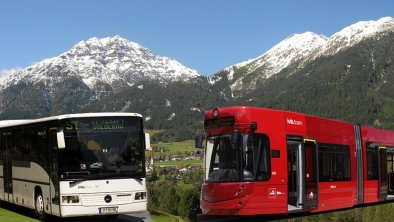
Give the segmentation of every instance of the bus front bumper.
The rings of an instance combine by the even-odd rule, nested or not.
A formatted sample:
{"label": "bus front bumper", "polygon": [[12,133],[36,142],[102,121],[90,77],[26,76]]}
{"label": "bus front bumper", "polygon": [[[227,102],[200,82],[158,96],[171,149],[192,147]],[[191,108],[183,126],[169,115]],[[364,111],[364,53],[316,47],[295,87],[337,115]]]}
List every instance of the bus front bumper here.
{"label": "bus front bumper", "polygon": [[128,204],[117,205],[95,206],[85,206],[77,205],[61,206],[61,217],[68,217],[89,216],[94,216],[120,214],[126,214],[139,212],[146,211],[147,209],[147,203],[146,201],[142,201],[140,202],[136,202]]}

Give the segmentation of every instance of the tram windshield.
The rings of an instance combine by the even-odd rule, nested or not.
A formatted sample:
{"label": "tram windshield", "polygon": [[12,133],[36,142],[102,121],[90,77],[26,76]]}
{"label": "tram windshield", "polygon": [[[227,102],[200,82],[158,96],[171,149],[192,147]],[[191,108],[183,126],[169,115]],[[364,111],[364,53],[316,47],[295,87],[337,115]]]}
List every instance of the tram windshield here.
{"label": "tram windshield", "polygon": [[269,179],[271,174],[270,169],[269,140],[267,136],[263,134],[247,133],[235,133],[237,134],[208,137],[207,140],[205,164],[205,178],[206,182],[229,182],[252,181],[264,181]]}

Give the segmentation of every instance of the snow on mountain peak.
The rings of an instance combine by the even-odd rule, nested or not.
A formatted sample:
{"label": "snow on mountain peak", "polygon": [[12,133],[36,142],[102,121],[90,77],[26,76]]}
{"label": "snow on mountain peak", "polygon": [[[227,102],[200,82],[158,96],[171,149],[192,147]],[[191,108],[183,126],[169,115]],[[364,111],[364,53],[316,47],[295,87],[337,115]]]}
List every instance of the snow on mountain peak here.
{"label": "snow on mountain peak", "polygon": [[[175,60],[167,57],[158,56],[152,53],[149,49],[145,48],[138,44],[127,40],[118,36],[99,39],[94,37],[79,43],[70,50],[62,55],[70,57],[74,59],[88,61],[93,58],[93,67],[98,63],[105,69],[112,73],[110,79],[105,82],[111,82],[115,79],[118,79],[119,75],[123,73],[122,80],[123,80],[131,84],[133,79],[144,79],[146,78],[159,80],[163,82],[168,81],[188,80],[188,79],[199,76],[198,72],[184,66]],[[97,76],[97,72],[95,76],[86,76],[83,78],[85,83],[89,84],[90,86]]]}
{"label": "snow on mountain peak", "polygon": [[93,37],[85,41],[82,41],[78,43],[71,49],[62,55],[70,54],[83,56],[87,53],[90,54],[101,53],[104,51],[110,51],[110,54],[114,50],[126,50],[131,51],[128,53],[134,53],[139,56],[142,52],[151,53],[149,50],[136,43],[123,38],[117,35],[118,36],[102,38]]}
{"label": "snow on mountain peak", "polygon": [[[291,65],[297,65],[297,68],[301,68],[305,63],[314,59],[322,55],[332,55],[346,48],[354,45],[367,38],[375,36],[375,34],[389,30],[394,30],[394,18],[390,17],[385,17],[375,21],[362,21],[349,26],[334,34],[329,38],[323,35],[319,35],[312,32],[307,32],[300,34],[294,34],[279,43],[257,58],[246,61],[223,69],[227,74],[228,80],[233,81],[235,71],[242,67],[247,67],[247,72],[242,75],[247,75],[257,70],[259,70],[263,78],[268,78],[275,74],[279,73],[283,69]],[[243,79],[239,79],[230,86],[233,89],[240,88],[239,84]]]}
{"label": "snow on mountain peak", "polygon": [[346,27],[340,31],[332,35],[323,50],[323,54],[327,55],[331,55],[336,53],[343,49],[354,45],[366,38],[368,38],[378,33],[383,32],[387,30],[394,29],[394,18],[390,17],[384,17],[376,21],[373,20],[369,21],[361,21],[354,24],[350,26]]}
{"label": "snow on mountain peak", "polygon": [[15,73],[1,83],[0,88],[3,88],[11,82],[15,83],[24,78],[31,82],[35,82],[46,81],[49,77],[60,78],[61,73],[74,76],[81,79],[92,90],[97,82],[103,82],[111,85],[115,81],[121,81],[131,86],[135,81],[148,79],[155,80],[165,83],[169,81],[185,81],[201,75],[197,71],[187,68],[175,60],[170,58],[156,55],[149,50],[136,43],[127,40],[119,36],[114,37],[100,38],[94,37],[78,43],[68,51],[56,57],[46,59],[23,70]]}
{"label": "snow on mountain peak", "polygon": [[[294,34],[285,39],[268,51],[267,50],[267,54],[274,51],[292,49],[297,49],[308,50],[303,48],[306,46],[309,46],[310,44],[320,46],[325,44],[328,39],[327,37],[323,35],[319,35],[312,32],[306,32],[304,33],[298,34]],[[313,47],[315,46],[310,46]]]}
{"label": "snow on mountain peak", "polygon": [[265,53],[248,64],[251,64],[248,71],[250,73],[261,67],[265,67],[265,71],[264,75],[268,78],[274,74],[278,73],[284,68],[295,62],[304,62],[321,49],[327,42],[328,38],[323,35],[319,35],[312,32],[307,32],[300,34],[294,34],[290,36],[276,45]]}
{"label": "snow on mountain peak", "polygon": [[[235,70],[242,67],[247,66],[247,71],[243,75],[247,75],[256,71],[260,69],[262,78],[268,78],[275,74],[279,73],[283,69],[289,66],[289,65],[297,63],[298,67],[301,67],[304,63],[312,58],[317,57],[318,53],[326,43],[328,39],[326,36],[316,34],[312,32],[307,32],[299,34],[294,34],[279,43],[262,55],[254,59],[252,59],[224,69],[227,73],[228,80],[233,81]],[[231,89],[237,91],[245,88],[252,89],[256,86],[256,79],[248,84],[248,86],[244,86],[242,77],[235,80],[230,86]],[[219,79],[210,78],[216,81]]]}

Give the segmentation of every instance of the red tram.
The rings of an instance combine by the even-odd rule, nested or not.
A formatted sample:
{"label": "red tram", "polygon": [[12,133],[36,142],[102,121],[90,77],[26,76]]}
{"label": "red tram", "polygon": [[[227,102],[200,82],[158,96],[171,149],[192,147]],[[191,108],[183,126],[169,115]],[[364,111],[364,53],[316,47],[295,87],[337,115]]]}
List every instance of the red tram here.
{"label": "red tram", "polygon": [[[394,200],[394,132],[383,130],[292,112],[259,108],[238,106],[211,110],[205,113],[205,134],[206,138],[205,155],[205,174],[200,203],[203,215],[239,215],[284,214],[306,212],[317,212],[347,208],[363,204]],[[201,147],[202,143],[200,136],[196,140],[196,147]]]}

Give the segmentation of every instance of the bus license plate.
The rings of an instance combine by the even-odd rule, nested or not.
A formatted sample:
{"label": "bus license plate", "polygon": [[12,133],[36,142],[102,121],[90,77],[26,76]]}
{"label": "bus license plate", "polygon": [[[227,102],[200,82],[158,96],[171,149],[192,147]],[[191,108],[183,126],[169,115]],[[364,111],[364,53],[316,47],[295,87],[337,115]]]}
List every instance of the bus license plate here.
{"label": "bus license plate", "polygon": [[99,208],[99,213],[102,214],[117,213],[118,211],[118,207],[101,207],[103,208]]}

